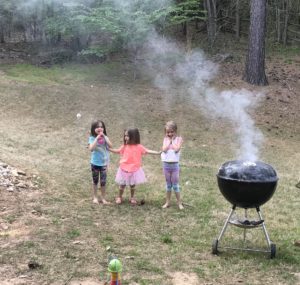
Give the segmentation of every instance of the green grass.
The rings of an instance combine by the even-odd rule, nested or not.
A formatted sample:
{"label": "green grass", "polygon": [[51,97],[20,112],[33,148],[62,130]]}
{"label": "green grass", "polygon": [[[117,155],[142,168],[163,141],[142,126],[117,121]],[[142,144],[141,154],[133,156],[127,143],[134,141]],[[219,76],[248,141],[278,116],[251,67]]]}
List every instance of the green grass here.
{"label": "green grass", "polygon": [[[253,253],[223,250],[218,257],[211,254],[213,240],[218,236],[231,207],[218,190],[216,174],[221,163],[234,157],[233,146],[235,142],[228,126],[211,125],[195,107],[188,104],[174,105],[167,110],[163,109],[160,92],[144,82],[129,81],[131,74],[120,62],[107,65],[69,65],[47,69],[24,65],[2,67],[7,82],[3,81],[0,96],[0,110],[4,115],[0,123],[1,159],[37,175],[39,189],[10,194],[0,189],[6,210],[0,213],[0,219],[9,225],[9,229],[0,233],[1,258],[0,262],[10,281],[20,275],[30,274],[33,284],[66,284],[72,280],[92,278],[100,282],[106,278],[108,258],[115,255],[122,260],[123,268],[123,284],[172,285],[173,273],[197,274],[200,284],[296,284],[297,280],[293,273],[299,273],[300,263],[300,250],[292,243],[300,238],[299,205],[299,191],[296,187],[300,167],[298,137],[278,136],[263,130],[268,144],[272,143],[276,147],[263,149],[263,157],[276,167],[280,178],[278,188],[273,198],[262,208],[270,238],[277,244],[277,257],[271,261],[265,253]],[[133,207],[128,203],[128,188],[125,193],[125,202],[119,206],[96,206],[91,203],[91,179],[89,167],[89,153],[86,148],[87,138],[91,120],[96,117],[103,118],[107,125],[109,136],[116,147],[121,143],[123,128],[134,124],[141,129],[142,143],[149,148],[159,149],[163,138],[163,128],[165,121],[171,118],[178,122],[179,128],[184,137],[181,165],[181,185],[183,200],[186,205],[184,211],[179,211],[172,195],[172,206],[165,210],[160,209],[165,199],[164,181],[159,157],[146,156],[143,165],[150,182],[137,188],[137,198],[145,198],[145,205]],[[107,196],[112,202],[117,194],[114,177],[119,157],[112,154],[108,175]],[[240,245],[244,234],[241,229],[229,227],[223,242]],[[265,247],[264,234],[257,229],[248,232],[249,245]],[[39,270],[28,272],[27,263],[32,259],[43,265]],[[79,109],[83,115],[81,121],[75,118]],[[153,106],[152,112],[145,102]]]}
{"label": "green grass", "polygon": [[97,81],[99,77],[105,78],[106,77],[112,79],[118,75],[116,71],[122,68],[122,62],[115,62],[103,65],[100,70],[98,65],[87,65],[71,64],[65,67],[63,66],[54,66],[51,68],[43,68],[36,66],[28,64],[6,65],[2,65],[0,69],[4,70],[7,76],[12,79],[21,82],[27,82],[33,84],[58,84],[69,85],[74,82],[86,81],[92,83]]}
{"label": "green grass", "polygon": [[267,47],[269,52],[273,53],[274,54],[280,55],[284,57],[293,57],[299,55],[300,51],[300,48],[296,46],[285,46],[281,44],[276,44],[272,43],[268,46]]}

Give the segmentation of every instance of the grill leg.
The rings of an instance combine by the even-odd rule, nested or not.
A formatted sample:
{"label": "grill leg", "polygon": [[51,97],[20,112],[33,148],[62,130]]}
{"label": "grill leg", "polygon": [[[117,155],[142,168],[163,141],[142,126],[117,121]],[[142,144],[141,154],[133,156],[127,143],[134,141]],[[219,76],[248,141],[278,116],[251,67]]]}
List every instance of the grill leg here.
{"label": "grill leg", "polygon": [[[243,243],[245,249],[246,246],[246,228],[244,228],[243,233]],[[248,217],[247,209],[245,207],[245,213],[244,216],[246,220]]]}
{"label": "grill leg", "polygon": [[234,212],[235,212],[236,206],[234,205],[231,210],[227,218],[223,227],[219,236],[217,240],[220,241],[226,230],[229,222]]}
{"label": "grill leg", "polygon": [[[272,243],[269,237],[268,233],[266,229],[265,223],[263,221],[262,225],[262,228],[266,239],[267,241],[267,245],[268,243],[269,248],[271,248],[271,245]],[[264,219],[263,218],[259,207],[257,207],[256,210],[261,221],[262,220]]]}

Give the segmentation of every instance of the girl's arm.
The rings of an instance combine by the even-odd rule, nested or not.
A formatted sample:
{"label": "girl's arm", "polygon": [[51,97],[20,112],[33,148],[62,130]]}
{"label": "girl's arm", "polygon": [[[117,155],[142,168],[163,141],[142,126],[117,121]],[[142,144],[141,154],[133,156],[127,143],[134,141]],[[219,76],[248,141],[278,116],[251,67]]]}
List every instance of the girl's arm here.
{"label": "girl's arm", "polygon": [[160,155],[161,153],[161,151],[157,151],[146,149],[145,149],[147,154],[151,154]]}
{"label": "girl's arm", "polygon": [[104,138],[109,148],[112,148],[112,144],[108,137],[109,136],[104,135]]}
{"label": "girl's arm", "polygon": [[165,152],[167,151],[172,143],[172,140],[168,138],[165,138],[163,142],[162,151]]}
{"label": "girl's arm", "polygon": [[180,137],[178,137],[178,141],[177,144],[174,144],[173,142],[173,148],[175,152],[179,152],[181,148],[183,141],[184,140]]}
{"label": "girl's arm", "polygon": [[111,152],[116,153],[120,153],[120,149],[122,148],[116,149],[114,149],[110,147],[107,149]]}
{"label": "girl's arm", "polygon": [[94,151],[97,145],[97,142],[100,137],[100,135],[98,135],[93,142],[94,143],[89,144],[88,147],[90,151]]}

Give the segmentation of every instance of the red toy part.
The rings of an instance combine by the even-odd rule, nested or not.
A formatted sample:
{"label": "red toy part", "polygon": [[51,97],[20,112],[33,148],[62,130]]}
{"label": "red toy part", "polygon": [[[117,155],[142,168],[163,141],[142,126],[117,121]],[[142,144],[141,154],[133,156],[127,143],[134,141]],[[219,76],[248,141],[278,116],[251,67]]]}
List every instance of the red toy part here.
{"label": "red toy part", "polygon": [[121,278],[120,273],[115,272],[111,272],[111,278],[110,285],[121,285]]}

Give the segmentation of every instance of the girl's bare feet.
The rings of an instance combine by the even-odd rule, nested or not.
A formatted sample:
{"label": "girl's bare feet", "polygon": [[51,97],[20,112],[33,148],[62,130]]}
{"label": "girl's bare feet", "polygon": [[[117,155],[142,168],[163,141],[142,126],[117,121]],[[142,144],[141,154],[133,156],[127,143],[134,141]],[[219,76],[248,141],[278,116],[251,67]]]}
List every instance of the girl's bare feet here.
{"label": "girl's bare feet", "polygon": [[184,207],[182,203],[178,203],[178,206],[181,211],[182,209],[183,211]]}
{"label": "girl's bare feet", "polygon": [[108,201],[104,199],[102,199],[103,206],[104,205],[111,205],[111,202]]}
{"label": "girl's bare feet", "polygon": [[171,205],[167,202],[161,207],[164,209],[171,207],[169,206]]}
{"label": "girl's bare feet", "polygon": [[120,197],[116,197],[116,201],[115,199],[116,204],[120,205],[122,202],[122,198]]}
{"label": "girl's bare feet", "polygon": [[95,197],[94,197],[92,202],[95,204],[99,204],[99,202],[97,198]]}

